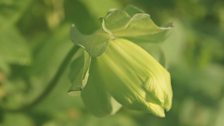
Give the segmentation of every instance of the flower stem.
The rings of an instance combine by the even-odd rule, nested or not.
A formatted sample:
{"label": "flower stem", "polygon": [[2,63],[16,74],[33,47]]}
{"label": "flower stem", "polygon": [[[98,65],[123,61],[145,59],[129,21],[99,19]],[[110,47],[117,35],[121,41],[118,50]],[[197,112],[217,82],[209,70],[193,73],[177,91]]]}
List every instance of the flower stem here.
{"label": "flower stem", "polygon": [[65,72],[66,68],[70,62],[76,52],[78,51],[79,47],[75,45],[71,48],[71,49],[67,54],[66,56],[60,65],[57,71],[54,76],[49,82],[47,86],[42,93],[38,96],[31,102],[25,105],[18,108],[3,108],[3,110],[11,112],[25,111],[41,102],[54,88],[58,83],[58,82],[63,74]]}

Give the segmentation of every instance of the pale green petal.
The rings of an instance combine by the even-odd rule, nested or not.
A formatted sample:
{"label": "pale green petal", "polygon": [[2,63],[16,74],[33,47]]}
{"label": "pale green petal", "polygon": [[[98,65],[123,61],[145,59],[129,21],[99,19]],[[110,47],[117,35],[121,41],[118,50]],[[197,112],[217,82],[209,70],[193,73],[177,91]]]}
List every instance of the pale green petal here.
{"label": "pale green petal", "polygon": [[[105,55],[99,58],[97,63],[99,67],[103,82],[105,84],[106,88],[116,100],[127,107],[135,109],[143,109],[146,107],[143,102],[144,102],[144,100],[145,92],[139,88],[137,87],[138,77],[137,79],[131,71],[129,75],[126,75],[125,71],[120,67],[123,67],[118,65],[114,62],[116,62],[106,55]],[[129,78],[136,78],[136,83]]]}
{"label": "pale green petal", "polygon": [[[129,56],[128,62],[133,64],[132,65],[133,69],[138,73],[143,80],[147,80],[148,77],[149,79],[148,83],[145,83],[144,86],[147,91],[152,93],[155,95],[154,96],[158,97],[163,104],[164,108],[166,108],[168,111],[171,107],[172,101],[172,92],[170,79],[170,75],[168,71],[161,65],[160,65],[158,61],[157,61],[148,53],[140,47],[135,44],[130,42],[131,41],[123,40],[118,40],[114,41],[114,43],[115,46],[120,46],[120,52],[124,51],[124,49]],[[128,57],[127,55],[123,58],[127,58]],[[119,51],[119,49],[116,50]]]}
{"label": "pale green petal", "polygon": [[[122,39],[118,39],[110,42],[110,44],[105,53],[97,58],[97,65],[99,66],[101,75],[107,88],[110,92],[112,96],[122,104],[130,108],[137,109],[143,109],[149,110],[153,113],[162,117],[164,114],[163,108],[169,109],[171,105],[172,93],[169,73],[149,54],[145,50],[133,43],[127,40]],[[152,109],[155,108],[155,110]]]}
{"label": "pale green petal", "polygon": [[160,106],[156,104],[152,103],[148,103],[148,110],[152,113],[160,117],[165,117],[165,113],[163,108]]}

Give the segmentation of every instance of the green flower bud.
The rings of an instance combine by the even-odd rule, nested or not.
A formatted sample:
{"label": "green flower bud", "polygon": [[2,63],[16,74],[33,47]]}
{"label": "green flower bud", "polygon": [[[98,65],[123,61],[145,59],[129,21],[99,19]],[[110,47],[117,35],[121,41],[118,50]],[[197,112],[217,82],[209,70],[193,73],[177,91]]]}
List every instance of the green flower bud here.
{"label": "green flower bud", "polygon": [[166,69],[165,69],[148,53],[143,49],[130,41],[123,39],[115,39],[110,42],[108,47],[104,53],[100,56],[96,58],[97,65],[98,71],[101,77],[104,86],[111,96],[124,106],[132,109],[148,111],[158,116],[163,117],[165,116],[164,109],[168,111],[171,107],[172,101],[172,91],[170,81],[170,76]]}
{"label": "green flower bud", "polygon": [[172,92],[170,76],[169,72],[155,59],[148,52],[144,50],[145,46],[139,47],[140,43],[145,43],[147,44],[160,42],[165,38],[167,31],[171,28],[160,28],[151,20],[150,16],[141,10],[134,7],[128,7],[123,10],[111,10],[105,17],[101,18],[102,23],[102,27],[92,34],[87,35],[83,34],[74,26],[72,28],[72,39],[74,43],[82,48],[81,58],[78,58],[73,61],[70,74],[71,81],[73,84],[71,91],[81,90],[81,97],[87,109],[97,116],[102,116],[114,113],[122,106],[132,109],[146,111],[150,112],[163,118],[165,115],[164,111],[170,109],[172,104]]}

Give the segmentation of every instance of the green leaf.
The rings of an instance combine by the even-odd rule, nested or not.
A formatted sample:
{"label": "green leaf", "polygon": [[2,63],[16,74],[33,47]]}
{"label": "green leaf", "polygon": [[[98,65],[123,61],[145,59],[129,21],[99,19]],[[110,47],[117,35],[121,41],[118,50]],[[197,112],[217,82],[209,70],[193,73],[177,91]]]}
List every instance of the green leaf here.
{"label": "green leaf", "polygon": [[15,64],[26,65],[30,64],[31,60],[31,58],[30,51],[25,39],[24,39],[14,27],[10,27],[10,28],[0,31],[0,63],[1,61],[0,69],[4,69],[6,70],[9,64]]}
{"label": "green leaf", "polygon": [[22,2],[21,2],[17,0],[1,0],[0,3],[0,29],[2,29],[7,26],[9,26],[16,22],[20,17],[28,5],[29,5],[30,1],[31,0],[25,0]]}
{"label": "green leaf", "polygon": [[[65,0],[64,3],[64,8],[65,20],[71,22],[71,23],[75,23],[77,28],[80,29],[81,32],[86,33],[90,33],[94,31],[100,26],[100,25],[92,14],[92,11],[89,11],[89,7],[88,9],[84,3],[83,3],[84,1],[74,0]],[[97,6],[99,6],[98,4]],[[95,4],[95,1],[94,2]],[[85,1],[86,2],[86,0]]]}
{"label": "green leaf", "polygon": [[70,90],[69,89],[69,93],[72,93],[74,91],[81,91],[85,86],[87,82],[89,74],[89,69],[91,61],[91,59],[89,55],[82,49],[80,49],[77,55],[78,55],[78,57],[74,59],[71,65],[70,72],[69,76],[72,83],[72,86]]}
{"label": "green leaf", "polygon": [[94,33],[90,35],[85,35],[79,32],[77,28],[74,26],[73,25],[71,33],[72,35],[72,41],[76,44],[82,47],[88,52],[90,56],[95,57],[100,55],[105,51],[109,41],[110,37],[111,36],[102,30],[99,30]]}
{"label": "green leaf", "polygon": [[0,72],[4,72],[2,73],[6,74],[10,73],[10,69],[8,64],[3,61],[2,62],[0,57]]}

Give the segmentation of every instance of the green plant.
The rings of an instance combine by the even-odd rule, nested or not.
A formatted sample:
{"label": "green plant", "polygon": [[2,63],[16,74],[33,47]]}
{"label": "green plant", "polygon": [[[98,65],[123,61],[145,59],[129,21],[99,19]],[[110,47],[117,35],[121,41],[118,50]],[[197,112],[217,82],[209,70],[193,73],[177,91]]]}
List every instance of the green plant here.
{"label": "green plant", "polygon": [[[38,103],[47,95],[48,95],[55,86],[71,61],[72,61],[70,69],[70,78],[73,85],[70,91],[81,91],[82,98],[87,108],[93,113],[98,116],[101,116],[115,113],[122,106],[137,110],[148,111],[158,116],[163,117],[165,116],[164,109],[168,110],[171,108],[172,100],[172,91],[170,81],[170,76],[166,69],[146,51],[141,47],[141,43],[148,43],[148,44],[161,42],[165,38],[166,32],[171,28],[160,28],[153,22],[148,14],[137,8],[132,6],[129,6],[122,10],[117,9],[109,11],[106,16],[101,18],[101,27],[93,33],[86,35],[79,32],[74,25],[71,32],[74,46],[68,53],[59,67],[57,72],[40,95],[35,98],[29,103],[17,108],[12,108],[2,107],[6,110],[11,111],[21,111],[32,107]],[[150,45],[147,50],[151,50]],[[162,56],[159,60],[164,60]]]}

